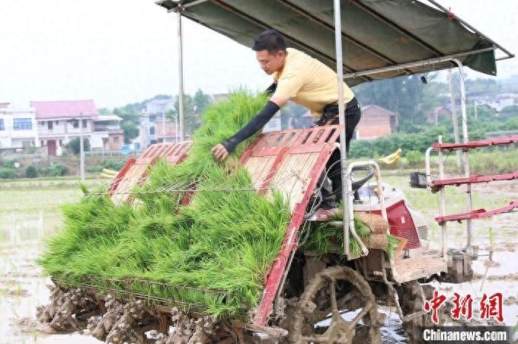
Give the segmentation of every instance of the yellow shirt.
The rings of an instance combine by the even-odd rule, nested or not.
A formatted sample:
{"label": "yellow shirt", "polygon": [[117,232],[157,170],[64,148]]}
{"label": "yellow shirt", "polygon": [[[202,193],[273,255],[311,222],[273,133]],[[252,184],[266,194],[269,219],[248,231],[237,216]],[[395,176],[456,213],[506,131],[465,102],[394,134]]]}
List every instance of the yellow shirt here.
{"label": "yellow shirt", "polygon": [[[286,98],[309,109],[314,116],[320,116],[325,105],[338,102],[338,89],[337,76],[336,72],[321,62],[303,52],[293,48],[288,48],[285,63],[281,72],[273,75],[275,81],[277,81],[277,87],[273,97]],[[345,103],[351,101],[354,97],[353,91],[344,83],[344,99]]]}

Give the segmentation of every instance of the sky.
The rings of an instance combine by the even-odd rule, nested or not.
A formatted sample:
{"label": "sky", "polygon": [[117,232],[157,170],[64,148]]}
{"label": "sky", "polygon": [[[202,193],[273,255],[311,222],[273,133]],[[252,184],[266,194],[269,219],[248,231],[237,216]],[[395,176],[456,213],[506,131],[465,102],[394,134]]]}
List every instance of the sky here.
{"label": "sky", "polygon": [[[0,0],[0,102],[7,101],[19,107],[27,107],[30,100],[94,99],[98,107],[115,107],[149,98],[157,94],[176,94],[178,89],[177,16],[154,4],[154,0]],[[271,80],[259,68],[252,50],[238,44],[225,37],[188,20],[184,20],[184,75],[186,92],[193,93],[199,88],[208,93],[221,93],[244,86],[253,90],[264,89]],[[518,32],[513,24],[518,15],[518,0],[438,0],[445,6],[485,34],[513,52],[518,52]],[[518,74],[518,61],[512,60],[498,63],[499,78]],[[481,74],[471,73],[469,77],[486,77]]]}

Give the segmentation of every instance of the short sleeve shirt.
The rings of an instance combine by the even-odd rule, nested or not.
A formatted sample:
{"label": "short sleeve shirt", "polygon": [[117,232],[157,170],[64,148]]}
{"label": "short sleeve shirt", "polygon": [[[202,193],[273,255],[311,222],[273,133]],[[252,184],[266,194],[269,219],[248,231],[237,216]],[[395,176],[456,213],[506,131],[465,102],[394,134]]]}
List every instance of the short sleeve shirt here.
{"label": "short sleeve shirt", "polygon": [[[325,106],[332,103],[336,103],[338,99],[338,86],[336,73],[330,68],[316,59],[294,48],[288,48],[285,64],[281,72],[273,74],[274,79],[277,83],[277,88],[272,97],[276,97],[288,99],[309,109],[314,116],[320,116]],[[350,102],[354,97],[353,91],[344,83],[344,102]]]}

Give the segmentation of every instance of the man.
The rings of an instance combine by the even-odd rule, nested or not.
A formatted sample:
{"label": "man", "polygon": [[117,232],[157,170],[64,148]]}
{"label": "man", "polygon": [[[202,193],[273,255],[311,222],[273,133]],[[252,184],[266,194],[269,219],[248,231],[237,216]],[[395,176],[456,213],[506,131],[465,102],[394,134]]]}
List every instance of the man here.
{"label": "man", "polygon": [[[290,100],[309,109],[317,119],[316,125],[334,124],[338,123],[338,94],[337,75],[333,70],[321,62],[298,50],[286,47],[286,43],[282,35],[274,30],[266,30],[256,38],[253,47],[258,61],[262,69],[269,75],[273,75],[274,83],[267,89],[267,93],[272,94],[271,98],[259,113],[246,125],[233,136],[212,148],[212,153],[216,159],[221,161],[234,151],[237,145],[257,132],[274,116],[276,112]],[[346,144],[348,148],[355,129],[361,117],[361,111],[351,89],[344,82],[344,98],[346,105],[345,117],[346,121]]]}

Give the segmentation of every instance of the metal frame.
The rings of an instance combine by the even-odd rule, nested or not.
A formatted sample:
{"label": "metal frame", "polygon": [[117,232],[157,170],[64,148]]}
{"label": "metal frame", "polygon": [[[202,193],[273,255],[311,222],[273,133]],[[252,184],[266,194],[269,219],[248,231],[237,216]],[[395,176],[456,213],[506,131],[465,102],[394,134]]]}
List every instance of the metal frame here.
{"label": "metal frame", "polygon": [[[368,161],[363,161],[353,162],[348,165],[347,174],[349,177],[347,180],[348,190],[352,190],[352,180],[350,177],[352,174],[352,170],[356,167],[370,167],[374,168],[377,185],[377,194],[379,201],[382,218],[388,222],[388,218],[385,203],[383,188],[381,181],[381,171],[378,164],[372,160]],[[362,256],[368,256],[369,250],[358,235],[355,229],[354,218],[353,196],[351,192],[349,197],[347,199],[347,203],[344,202],[344,211],[348,211],[349,219],[349,230],[344,229],[344,235],[345,241],[349,242],[349,231],[353,237],[359,244],[362,252]],[[348,255],[349,259],[358,257],[351,257]],[[347,222],[343,221],[345,227]]]}
{"label": "metal frame", "polygon": [[[346,128],[344,96],[344,85],[343,60],[342,36],[341,21],[341,7],[340,0],[334,0],[335,39],[336,61],[337,80],[338,90],[338,110],[340,137],[340,151],[341,173],[342,199],[344,203],[343,212],[344,252],[347,258],[350,259],[349,234],[349,225],[352,220],[353,222],[352,230],[354,231],[354,218],[351,214],[349,208],[349,200],[352,196],[349,190],[349,184],[350,175],[347,166]],[[364,245],[362,246],[362,253],[366,249]]]}
{"label": "metal frame", "polygon": [[[459,69],[460,81],[461,103],[462,122],[463,138],[463,143],[466,144],[469,140],[468,126],[467,119],[466,96],[464,75],[462,63],[457,59],[453,60],[457,65]],[[470,167],[469,163],[468,150],[464,150],[462,156],[463,154],[463,159],[462,163],[465,177],[470,177]],[[466,251],[471,247],[472,239],[472,220],[468,219],[466,222],[467,240]],[[471,184],[467,184],[467,202],[468,212],[473,210],[472,190]],[[442,194],[444,198],[444,193],[442,193]]]}
{"label": "metal frame", "polygon": [[[469,140],[469,135],[467,115],[465,83],[463,65],[461,61],[457,59],[452,59],[452,62],[456,64],[458,68],[460,79],[461,105],[462,123],[463,143],[466,144]],[[431,147],[427,149],[425,157],[426,175],[427,183],[430,188],[432,184],[431,177],[431,153],[432,149]],[[465,177],[470,177],[470,169],[468,151],[463,149],[462,156],[462,164]],[[465,250],[470,250],[472,243],[472,232],[473,228],[471,219],[466,219],[466,226],[467,240]],[[444,188],[439,191],[440,207],[440,216],[446,216],[446,198]],[[470,213],[473,209],[472,188],[471,184],[466,184],[467,202],[467,208]],[[442,232],[442,254],[444,258],[446,255],[446,249],[445,244],[447,239],[446,226],[446,222],[441,224]],[[444,179],[444,159],[442,151],[438,150],[439,159],[438,163],[439,167],[439,178]],[[438,143],[442,144],[442,136],[439,136]]]}
{"label": "metal frame", "polygon": [[179,45],[178,46],[178,68],[179,80],[178,103],[179,126],[180,134],[180,141],[183,142],[184,138],[184,108],[183,104],[184,90],[184,82],[183,77],[184,73],[183,62],[183,44],[182,21],[182,15],[183,7],[179,7],[177,13],[177,28]]}
{"label": "metal frame", "polygon": [[[344,250],[346,257],[350,260],[349,239],[350,232],[360,244],[364,255],[368,254],[368,250],[356,233],[354,226],[354,216],[353,212],[350,175],[353,167],[362,164],[358,163],[347,164],[347,151],[345,134],[346,124],[345,120],[344,87],[343,80],[351,78],[365,77],[392,71],[404,70],[442,63],[453,63],[457,65],[461,74],[461,90],[464,142],[468,141],[468,133],[463,72],[461,62],[457,59],[476,54],[501,49],[510,58],[514,56],[508,51],[476,30],[458,17],[459,22],[492,42],[494,46],[465,52],[392,66],[373,69],[344,74],[342,38],[341,0],[333,0],[334,18],[336,66],[338,91],[338,97],[340,141],[340,155],[342,180],[342,198],[344,202],[343,214]],[[169,12],[177,12],[178,16],[179,61],[178,65],[179,77],[179,105],[181,137],[183,141],[183,41],[181,17],[184,9],[204,3],[209,0],[198,0],[185,4],[179,2],[176,7],[170,9]],[[273,306],[273,302],[279,291],[275,288],[268,293],[266,289],[261,302],[264,307],[256,315],[253,322],[259,325],[266,325]],[[366,163],[375,167],[378,180],[380,203],[384,217],[388,217],[384,205],[383,192],[381,187],[379,166],[374,162]],[[285,256],[282,262],[276,262],[269,273],[278,275],[276,282],[281,282],[281,275],[286,272],[281,270],[290,258]],[[294,240],[295,226],[290,226],[288,241],[283,244],[290,250]],[[442,256],[446,259],[446,224],[443,224],[443,245]],[[431,179],[430,172],[430,158],[431,148],[427,152],[427,180]],[[427,0],[442,11],[447,12],[443,7],[433,0]],[[465,172],[469,170],[467,158],[467,153],[465,153]],[[434,47],[426,47],[436,54],[440,53]],[[468,236],[471,236],[471,226],[468,222]],[[440,166],[440,173],[444,174],[442,160]],[[471,207],[471,192],[467,206]],[[441,211],[445,211],[445,204],[441,204]],[[468,242],[468,247],[471,242],[471,237]],[[164,1],[157,1],[160,5]]]}

